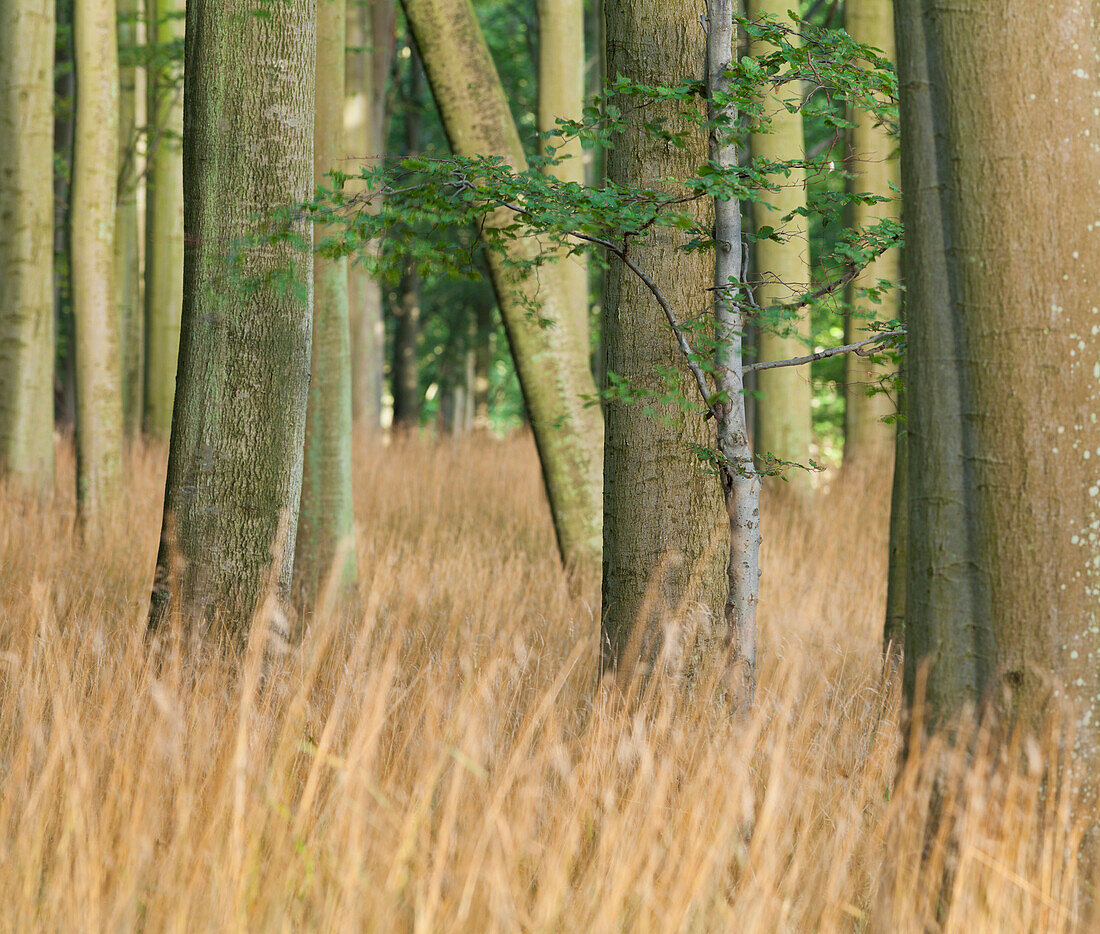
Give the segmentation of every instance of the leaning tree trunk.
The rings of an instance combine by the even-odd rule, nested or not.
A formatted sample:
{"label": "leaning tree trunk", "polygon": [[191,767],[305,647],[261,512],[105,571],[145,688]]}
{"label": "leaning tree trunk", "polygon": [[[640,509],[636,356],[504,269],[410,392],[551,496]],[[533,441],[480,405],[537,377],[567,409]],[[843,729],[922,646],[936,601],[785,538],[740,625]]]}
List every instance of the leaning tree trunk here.
{"label": "leaning tree trunk", "polygon": [[[895,413],[895,403],[882,384],[892,376],[893,366],[856,354],[846,355],[846,395],[844,460],[846,465],[862,461],[881,462],[887,459],[894,446],[894,427],[884,419]],[[850,115],[855,126],[850,133],[850,159],[852,191],[877,195],[890,200],[872,205],[857,203],[853,207],[852,227],[867,228],[882,220],[896,220],[901,210],[895,190],[900,182],[895,142],[886,129],[872,114],[858,109]],[[898,292],[896,287],[881,293],[877,305],[862,293],[882,280],[896,284],[899,274],[899,249],[886,250],[864,268],[851,284],[851,313],[845,323],[846,343],[853,343],[867,336],[866,330],[870,320],[890,320],[898,317]],[[857,41],[881,50],[892,61],[895,56],[892,0],[847,0],[845,7],[846,31]]]}
{"label": "leaning tree trunk", "polygon": [[[566,325],[567,305],[559,283],[513,264],[528,264],[538,257],[540,246],[532,237],[509,240],[507,258],[492,251],[489,258],[491,275],[537,445],[559,546],[564,562],[594,577],[600,561],[600,459],[602,428],[598,410],[586,403],[596,392],[585,350]],[[402,0],[453,150],[460,155],[500,156],[520,172],[527,167],[522,146],[489,51],[468,0]],[[483,220],[486,226],[510,225],[512,214],[502,209]]]}
{"label": "leaning tree trunk", "polygon": [[[356,576],[351,460],[352,398],[347,258],[314,257],[313,337],[301,502],[295,560],[297,578],[307,596],[315,592],[321,582],[331,579],[340,586],[352,585]],[[333,188],[328,173],[335,169],[344,170],[345,37],[346,0],[319,0],[317,7],[316,102],[313,143],[314,186]],[[325,228],[314,228],[314,243],[318,243],[325,237]]]}
{"label": "leaning tree trunk", "polygon": [[[147,81],[148,113],[152,131],[149,147],[146,200],[144,425],[152,437],[167,439],[171,431],[183,298],[184,232],[183,165],[180,138],[183,128],[183,107],[179,88],[172,83],[170,69],[163,65],[149,70]],[[148,33],[159,44],[169,43],[182,35],[183,25],[177,15],[183,12],[183,0],[146,0]]]}
{"label": "leaning tree trunk", "polygon": [[[914,25],[922,25],[931,101],[930,118],[939,129],[934,163],[918,154],[905,174],[907,198],[939,183],[950,303],[932,302],[910,295],[908,315],[913,376],[911,384],[910,481],[912,489],[907,665],[929,660],[928,703],[934,720],[983,695],[1009,696],[1012,710],[1025,720],[1039,715],[1051,697],[1076,704],[1076,752],[1084,762],[1094,761],[1100,736],[1100,623],[1096,618],[1100,565],[1100,314],[1095,283],[1100,282],[1096,195],[1100,169],[1100,76],[1096,68],[1100,39],[1089,5],[1022,0],[1008,4],[961,5],[947,0],[923,0],[923,23],[913,0],[899,5],[904,43],[912,42]],[[950,341],[963,380],[957,409],[945,411],[929,388],[930,377],[950,379],[944,370],[932,373],[920,355],[933,329],[936,342]],[[947,546],[956,549],[960,561],[945,568],[956,582],[970,578],[973,586],[943,612],[930,612],[930,552],[938,559]],[[961,463],[962,483],[933,491],[919,469],[936,460]],[[961,543],[953,525],[940,523],[942,504],[960,494],[965,505]],[[903,111],[919,78],[908,49],[902,63]],[[927,432],[932,420],[952,420],[952,434]],[[903,134],[905,151],[922,139]],[[1030,141],[1026,158],[1020,158],[1020,140]]]}
{"label": "leaning tree trunk", "polygon": [[[270,17],[257,17],[252,0],[189,0],[187,7],[184,158],[185,250],[183,319],[160,553],[150,621],[155,627],[174,601],[186,621],[206,622],[217,616],[226,632],[241,638],[273,582],[281,593],[289,587],[299,503],[310,361],[312,256],[288,242],[249,244],[246,239],[256,233],[256,215],[310,198],[313,177],[312,136],[314,107],[315,7],[311,0],[289,0],[269,6]],[[288,274],[298,287],[287,288]]]}
{"label": "leaning tree trunk", "polygon": [[0,140],[0,249],[0,476],[10,476],[17,485],[46,494],[52,489],[54,464],[53,437],[54,308],[53,303],[53,99],[55,20],[55,0],[0,0]]}
{"label": "leaning tree trunk", "polygon": [[[538,0],[539,47],[538,68],[538,128],[541,134],[555,130],[557,119],[581,120],[585,101],[584,73],[585,69],[584,0]],[[555,262],[553,274],[567,302],[566,326],[574,329],[577,341],[586,349],[590,346],[589,323],[589,295],[587,262],[584,254],[559,257]],[[585,185],[584,152],[578,137],[564,142],[560,137],[542,140],[544,151],[548,143],[556,148],[555,156],[563,160],[559,164],[546,167],[546,171],[562,181]]]}
{"label": "leaning tree trunk", "polygon": [[[810,283],[807,219],[803,213],[784,220],[789,213],[807,208],[805,169],[795,165],[788,173],[772,179],[779,189],[762,194],[763,200],[753,205],[756,227],[773,226],[782,240],[761,239],[756,242],[756,265],[760,278],[755,297],[762,307],[796,300]],[[809,371],[801,366],[763,370],[758,377],[759,400],[756,407],[756,430],[757,452],[787,462],[806,464],[810,455],[812,386]],[[786,82],[764,96],[764,111],[770,118],[770,131],[751,134],[752,155],[773,162],[803,161],[805,152],[801,111],[789,112],[786,105],[798,97],[800,82]],[[796,319],[773,322],[759,331],[758,352],[761,360],[789,359],[807,354],[810,341],[809,311],[803,308]],[[769,14],[785,21],[790,0],[749,0],[748,9],[752,18]],[[799,492],[809,493],[809,471],[789,469],[786,474]],[[772,50],[766,43],[753,43],[749,54],[762,55]],[[797,35],[789,38],[796,44]]]}
{"label": "leaning tree trunk", "polygon": [[115,0],[77,0],[74,18],[75,63],[77,87],[71,221],[73,306],[75,343],[77,422],[77,495],[83,521],[98,526],[117,497],[121,472],[122,418],[117,311],[113,283],[119,87]]}
{"label": "leaning tree trunk", "polygon": [[[715,537],[723,516],[721,491],[692,448],[712,446],[712,433],[702,416],[686,416],[678,404],[640,404],[610,398],[606,405],[603,592],[602,605],[604,665],[630,672],[636,659],[648,657],[657,646],[662,617],[685,604],[716,619],[727,589],[723,555]],[[696,0],[605,0],[607,72],[647,85],[676,85],[704,77],[705,41]],[[627,379],[634,385],[664,396],[666,387],[662,372],[675,373],[675,389],[693,402],[697,393],[662,311],[641,279],[613,259],[605,280],[603,332],[607,372]],[[608,153],[608,180],[623,187],[669,190],[669,179],[690,178],[708,157],[707,135],[675,115],[684,104],[657,104],[625,110],[632,120]],[[707,254],[682,250],[690,235],[670,228],[658,228],[631,244],[630,258],[653,278],[666,296],[675,296],[680,308],[700,310],[710,307],[715,267]],[[681,123],[688,132],[684,148],[671,147],[647,130],[645,123],[663,117]],[[710,207],[696,201],[697,221],[710,226]]]}

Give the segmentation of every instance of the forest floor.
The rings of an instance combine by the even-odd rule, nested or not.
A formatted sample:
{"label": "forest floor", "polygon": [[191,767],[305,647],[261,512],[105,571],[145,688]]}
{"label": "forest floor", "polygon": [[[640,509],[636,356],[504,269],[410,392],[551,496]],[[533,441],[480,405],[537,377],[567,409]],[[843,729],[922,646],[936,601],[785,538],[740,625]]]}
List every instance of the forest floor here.
{"label": "forest floor", "polygon": [[[982,729],[972,733],[970,763],[940,740],[924,741],[899,776],[899,679],[883,670],[880,641],[885,592],[888,491],[882,477],[832,476],[809,511],[775,490],[765,499],[759,689],[752,715],[732,717],[708,688],[705,669],[683,678],[673,658],[628,697],[596,686],[598,594],[573,595],[559,567],[531,440],[357,444],[360,593],[315,618],[303,645],[265,653],[257,639],[242,667],[221,656],[188,657],[171,647],[154,663],[142,639],[157,538],[165,452],[139,449],[129,458],[126,500],[101,539],[79,546],[67,491],[46,510],[0,493],[0,930],[501,932],[1058,931],[1078,927],[1073,790],[1058,778],[1056,742],[1017,745],[994,755]],[[63,455],[58,490],[72,490],[72,459]],[[933,795],[944,819],[930,825]]]}

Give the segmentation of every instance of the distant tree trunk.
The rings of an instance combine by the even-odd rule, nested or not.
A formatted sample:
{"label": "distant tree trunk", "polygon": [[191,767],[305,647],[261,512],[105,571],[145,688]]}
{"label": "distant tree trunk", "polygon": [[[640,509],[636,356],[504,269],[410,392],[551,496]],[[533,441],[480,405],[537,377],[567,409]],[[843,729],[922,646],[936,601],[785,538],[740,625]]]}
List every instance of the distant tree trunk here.
{"label": "distant tree trunk", "polygon": [[54,465],[53,436],[54,313],[53,304],[53,102],[55,19],[54,0],[0,0],[0,169],[0,339],[0,476],[10,476],[17,485],[46,494],[52,490]]}
{"label": "distant tree trunk", "polygon": [[[881,391],[870,393],[891,376],[892,367],[856,354],[846,356],[846,402],[844,464],[886,459],[894,445],[895,427],[883,420],[895,412],[895,403],[888,393]],[[874,205],[854,204],[852,223],[855,228],[866,228],[884,219],[897,220],[901,206],[894,190],[900,183],[895,141],[873,115],[857,108],[850,116],[855,125],[850,134],[852,188],[853,192],[869,192],[891,200]],[[885,292],[877,305],[859,294],[862,289],[873,288],[879,280],[897,283],[899,276],[899,250],[891,249],[880,255],[861,272],[852,283],[852,314],[845,321],[846,343],[853,343],[867,336],[866,330],[871,320],[888,320],[898,317],[898,293],[895,287]],[[855,40],[882,50],[891,61],[895,58],[892,0],[847,0],[845,7],[846,30]]]}
{"label": "distant tree trunk", "polygon": [[[184,171],[186,249],[180,357],[165,497],[164,520],[150,622],[156,627],[174,600],[186,620],[209,621],[216,616],[227,633],[242,639],[271,582],[284,594],[290,583],[299,504],[310,363],[312,256],[287,243],[240,248],[241,239],[255,232],[255,215],[307,199],[312,193],[313,80],[315,59],[315,7],[311,0],[289,0],[267,6],[270,17],[257,17],[253,0],[190,0],[187,4]],[[287,289],[282,274],[290,272],[302,289]]]}
{"label": "distant tree trunk", "polygon": [[417,350],[420,325],[420,282],[415,268],[410,266],[402,277],[393,311],[395,322],[391,375],[393,402],[393,424],[396,429],[413,430],[419,423],[420,401]]}
{"label": "distant tree trunk", "polygon": [[75,332],[77,423],[77,494],[82,519],[97,525],[117,497],[121,471],[122,421],[117,311],[114,287],[114,250],[119,84],[115,0],[77,0],[74,23],[77,94],[71,220],[73,305]]}
{"label": "distant tree trunk", "polygon": [[[373,167],[385,151],[388,119],[386,98],[389,74],[394,54],[396,14],[396,0],[348,0],[347,27],[348,32],[346,129],[349,154],[353,159],[367,160],[366,164]],[[352,262],[348,271],[349,311],[351,337],[353,421],[372,431],[380,428],[384,382],[384,337],[381,287],[360,264]],[[361,187],[352,182],[348,191]]]}
{"label": "distant tree trunk", "polygon": [[489,403],[492,326],[492,305],[488,302],[483,302],[477,308],[477,327],[474,351],[475,356],[474,367],[473,404],[474,402],[473,427],[475,431],[488,431],[491,427]]}
{"label": "distant tree trunk", "polygon": [[[183,130],[183,107],[178,88],[171,82],[169,69],[162,65],[149,73],[147,81],[149,122],[154,129],[150,143],[146,198],[145,307],[145,429],[153,437],[167,439],[171,431],[183,298],[184,232],[183,157],[180,140]],[[158,43],[167,43],[181,36],[183,25],[177,14],[183,13],[183,0],[147,0],[148,34]]]}
{"label": "distant tree trunk", "polygon": [[[796,215],[789,220],[783,220],[789,213],[806,207],[805,169],[795,166],[788,175],[774,179],[780,190],[766,193],[763,201],[753,204],[756,227],[773,226],[783,241],[764,239],[756,241],[756,264],[759,276],[756,298],[761,307],[794,300],[810,283],[808,230],[806,216]],[[812,389],[808,367],[787,367],[763,371],[758,374],[759,398],[756,409],[756,450],[759,455],[770,454],[783,461],[807,464],[812,440],[811,404]],[[805,154],[801,110],[790,113],[785,104],[800,94],[801,84],[787,83],[767,92],[764,102],[765,111],[771,118],[770,132],[752,133],[751,146],[754,156],[778,163],[804,159]],[[781,323],[778,329],[761,328],[757,348],[761,360],[785,359],[807,354],[810,340],[810,322],[807,310],[800,310],[797,319]],[[790,0],[748,0],[749,16],[772,15],[785,21]],[[790,469],[786,475],[796,489],[808,494],[810,474],[805,470]],[[767,43],[752,43],[750,55],[763,55],[772,50]]]}
{"label": "distant tree trunk", "polygon": [[[594,577],[600,562],[600,461],[602,426],[598,411],[585,403],[596,392],[585,352],[565,325],[568,303],[557,282],[529,271],[511,268],[494,252],[489,259],[492,279],[537,445],[559,546],[564,562]],[[519,171],[527,166],[518,134],[486,44],[468,0],[402,0],[453,150],[460,155],[500,156]],[[537,257],[540,247],[531,237],[509,241],[509,259],[525,263]],[[511,224],[512,214],[503,209],[485,218],[485,226]],[[532,304],[552,326],[543,326],[531,313]]]}
{"label": "distant tree trunk", "polygon": [[[712,431],[700,416],[686,416],[677,404],[642,405],[611,399],[606,405],[603,590],[602,605],[604,665],[630,671],[637,652],[646,655],[656,647],[661,615],[687,600],[717,619],[727,591],[725,562],[715,537],[725,518],[720,487],[699,461],[692,446],[712,446]],[[605,0],[607,73],[652,86],[702,80],[705,72],[705,37],[696,0]],[[603,328],[607,371],[662,395],[666,390],[661,371],[677,373],[676,388],[693,403],[698,396],[673,335],[652,295],[635,275],[613,260],[605,279]],[[606,158],[609,181],[630,188],[668,189],[667,179],[689,178],[709,156],[706,132],[689,130],[684,148],[666,145],[645,128],[645,122],[665,116],[673,120],[680,105],[649,104],[615,141]],[[714,273],[713,256],[683,250],[688,234],[662,227],[631,244],[631,258],[651,275],[666,295],[676,296],[681,308],[710,308]],[[708,227],[711,221],[709,207],[697,202],[697,220]],[[652,584],[656,586],[654,602],[645,601]]]}
{"label": "distant tree trunk", "polygon": [[[538,73],[538,128],[541,133],[555,130],[557,119],[581,120],[585,100],[584,0],[538,0],[539,46]],[[586,257],[582,254],[562,257],[555,261],[553,273],[568,304],[566,326],[573,328],[580,345],[589,348],[589,289]],[[584,153],[579,138],[563,143],[559,137],[549,141],[556,149],[556,157],[565,159],[560,164],[548,167],[546,172],[563,181],[585,185]],[[544,153],[547,141],[543,140]]]}
{"label": "distant tree trunk", "polygon": [[137,135],[140,124],[136,84],[136,69],[132,63],[137,40],[138,0],[119,0],[118,37],[121,57],[126,62],[120,66],[118,181],[114,271],[118,319],[124,432],[128,438],[140,434],[142,419],[144,336],[143,308],[141,290],[141,260],[139,246]]}
{"label": "distant tree trunk", "polygon": [[[297,578],[309,595],[332,574],[341,586],[353,584],[356,574],[351,460],[352,398],[347,259],[314,258],[313,335],[301,505],[295,557]],[[316,106],[313,143],[314,185],[332,189],[331,169],[344,169],[342,162],[346,154],[344,126],[346,23],[346,0],[317,0]],[[314,228],[315,245],[326,235],[324,228]]]}
{"label": "distant tree trunk", "polygon": [[[942,255],[919,234],[911,249],[919,283],[945,258],[947,301],[922,289],[909,293],[911,526],[906,662],[911,699],[915,666],[929,662],[926,708],[932,723],[983,696],[1009,699],[1009,710],[1026,723],[1042,712],[1051,697],[1076,704],[1075,754],[1084,762],[1095,760],[1100,732],[1100,625],[1097,621],[1097,577],[1100,564],[1100,489],[1095,458],[1100,456],[1098,380],[1100,361],[1096,188],[1100,173],[1100,76],[1096,69],[1100,40],[1089,4],[1053,4],[1040,0],[1009,4],[960,5],[949,0],[904,1],[899,6],[903,113],[921,88],[915,53],[924,52],[929,81],[931,133],[924,137],[902,133],[907,229],[917,231],[937,218],[917,214],[937,194],[948,241]],[[929,597],[941,588],[940,575],[970,587],[937,609]],[[961,466],[960,481],[938,469],[939,489],[919,472],[933,462]],[[946,407],[935,381],[956,388],[958,403]],[[1020,156],[1020,140],[1032,141],[1025,158]],[[954,380],[946,364],[959,367]]]}
{"label": "distant tree trunk", "polygon": [[55,52],[54,147],[54,327],[57,350],[55,357],[55,411],[57,421],[64,427],[73,428],[76,418],[75,385],[75,352],[73,336],[71,272],[71,231],[69,220],[71,209],[71,182],[75,120],[75,84],[72,30],[74,0],[57,0],[57,32]]}

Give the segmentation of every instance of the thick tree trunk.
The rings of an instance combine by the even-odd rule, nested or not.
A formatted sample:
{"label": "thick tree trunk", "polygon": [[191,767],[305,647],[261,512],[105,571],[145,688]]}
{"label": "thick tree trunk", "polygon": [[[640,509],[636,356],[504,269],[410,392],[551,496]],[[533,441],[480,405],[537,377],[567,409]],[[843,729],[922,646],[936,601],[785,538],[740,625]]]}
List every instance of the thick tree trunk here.
{"label": "thick tree trunk", "polygon": [[[610,399],[606,406],[604,514],[603,649],[605,666],[620,666],[628,673],[638,657],[646,657],[657,647],[661,618],[686,603],[689,614],[699,610],[716,623],[727,589],[723,549],[717,545],[723,516],[721,489],[696,456],[692,446],[712,446],[713,434],[702,416],[686,416],[677,404],[647,406]],[[702,80],[705,72],[705,37],[698,17],[704,7],[696,0],[605,0],[607,73],[652,86]],[[666,390],[661,371],[677,373],[677,389],[693,403],[699,396],[665,317],[643,281],[612,259],[605,282],[603,331],[607,370],[662,396]],[[689,131],[685,148],[672,147],[653,136],[643,124],[665,115],[673,121],[679,106],[654,104],[633,112],[636,120],[618,137],[608,155],[608,180],[630,188],[667,188],[669,179],[689,178],[708,157],[708,140],[703,130]],[[631,244],[631,257],[680,308],[700,310],[712,305],[713,259],[704,253],[681,250],[689,235],[667,228],[660,228]],[[699,203],[698,222],[710,225],[710,208]]]}
{"label": "thick tree trunk", "polygon": [[[273,582],[282,593],[290,584],[300,493],[309,374],[312,292],[312,256],[285,243],[240,247],[241,240],[255,233],[255,215],[307,199],[312,193],[313,78],[315,59],[315,7],[311,0],[295,0],[269,5],[270,17],[257,17],[251,0],[189,0],[187,7],[184,169],[186,247],[181,341],[162,535],[150,624],[160,623],[173,600],[187,621],[209,621],[217,614],[224,631],[241,638]],[[301,288],[286,288],[284,274],[289,272]]]}
{"label": "thick tree trunk", "polygon": [[[142,421],[144,332],[139,241],[138,190],[139,182],[137,142],[138,128],[144,121],[139,118],[138,97],[136,93],[136,68],[131,64],[120,65],[118,184],[116,215],[115,252],[115,284],[118,321],[124,432],[128,438],[140,434]],[[131,60],[137,41],[138,0],[121,0],[118,5],[118,37],[121,56]]]}
{"label": "thick tree trunk", "polygon": [[[351,465],[352,397],[347,260],[315,256],[313,272],[314,294],[311,366],[302,491],[295,559],[297,578],[307,595],[313,593],[332,574],[334,581],[343,587],[354,583],[356,571]],[[315,185],[332,189],[331,169],[345,169],[342,161],[346,155],[344,133],[346,0],[317,0],[316,100],[313,161]],[[315,244],[325,236],[324,228],[314,228]]]}
{"label": "thick tree trunk", "polygon": [[[965,6],[945,0],[923,0],[924,41],[934,125],[942,129],[935,154],[947,248],[948,327],[910,292],[908,315],[913,373],[910,396],[911,572],[906,648],[913,665],[929,660],[928,699],[933,719],[951,713],[962,702],[1008,691],[1013,711],[1025,718],[1038,714],[1051,696],[1077,704],[1076,754],[1083,762],[1095,761],[1100,723],[1100,624],[1097,620],[1097,575],[1100,564],[1099,393],[1100,343],[1096,193],[1100,170],[1100,77],[1096,69],[1100,38],[1088,4],[1051,4],[1043,0]],[[964,381],[957,410],[945,411],[929,388],[928,362],[918,358],[932,328],[944,332],[937,340],[950,340]],[[962,461],[965,527],[960,549],[952,525],[940,526],[941,504],[956,495],[951,487],[932,491],[919,469],[934,460]],[[928,607],[929,550],[938,556],[946,545],[960,550],[961,563],[946,570],[973,585],[964,598],[937,614]],[[903,56],[903,107],[913,98],[913,60]],[[930,162],[917,159],[912,189],[918,204]],[[930,420],[953,419],[956,438],[927,432]],[[912,2],[902,2],[907,29],[917,17]],[[1029,140],[1026,158],[1020,155],[1020,140]]]}
{"label": "thick tree trunk", "polygon": [[[891,374],[893,368],[857,354],[848,354],[846,360],[846,405],[844,459],[846,464],[867,460],[885,461],[894,445],[894,427],[883,420],[895,412],[895,403],[887,392],[875,392]],[[892,200],[873,205],[857,204],[853,206],[852,223],[855,228],[867,228],[884,219],[896,220],[901,210],[894,189],[900,184],[895,142],[871,114],[857,109],[850,117],[856,125],[850,134],[850,169],[854,174],[851,184],[853,192],[869,192]],[[880,255],[852,281],[852,314],[846,321],[846,343],[853,343],[867,336],[867,327],[871,320],[889,320],[898,317],[898,294],[896,288],[885,292],[877,305],[861,295],[860,290],[874,287],[879,280],[897,282],[899,275],[899,250],[891,249]],[[845,11],[847,32],[856,40],[881,50],[892,60],[895,56],[892,0],[846,0]]]}
{"label": "thick tree trunk", "polygon": [[420,325],[420,282],[415,268],[410,266],[402,277],[393,309],[395,320],[391,374],[393,402],[393,426],[399,430],[413,430],[419,425],[420,401],[417,350]]}
{"label": "thick tree trunk", "polygon": [[[149,122],[154,128],[150,144],[146,199],[145,311],[145,429],[153,437],[167,439],[171,431],[183,298],[184,228],[183,181],[183,156],[179,141],[183,128],[183,107],[178,88],[170,82],[165,69],[148,73]],[[147,0],[148,32],[160,44],[181,37],[183,22],[174,15],[183,12],[183,0]]]}
{"label": "thick tree trunk", "polygon": [[[756,242],[756,263],[760,283],[755,292],[758,303],[763,307],[796,299],[810,283],[808,231],[806,216],[797,215],[784,222],[786,215],[806,206],[805,169],[793,166],[789,174],[774,179],[780,190],[764,194],[763,201],[753,204],[756,227],[771,226],[781,235],[783,242],[765,239]],[[782,461],[807,464],[812,438],[811,406],[812,389],[808,367],[787,367],[763,371],[758,374],[759,398],[756,409],[756,449],[759,455],[771,454]],[[805,159],[801,110],[791,113],[784,105],[800,93],[800,82],[788,82],[765,94],[764,111],[771,119],[770,131],[751,134],[752,155],[774,162]],[[809,311],[802,309],[796,319],[782,322],[777,329],[761,328],[757,349],[761,360],[777,360],[807,355],[810,341]],[[749,15],[753,17],[770,14],[786,22],[790,0],[748,0]],[[795,489],[808,494],[810,474],[802,469],[789,469],[786,474]],[[767,44],[754,43],[750,48],[750,55],[762,55],[772,50]]]}
{"label": "thick tree trunk", "polygon": [[12,477],[16,484],[45,494],[52,490],[54,462],[53,439],[54,310],[53,305],[53,103],[55,16],[54,0],[0,0],[0,140],[0,274],[0,476]]}
{"label": "thick tree trunk", "polygon": [[[537,445],[560,550],[565,563],[594,576],[599,566],[602,426],[598,410],[585,403],[596,392],[586,354],[565,322],[568,305],[557,281],[509,266],[504,258],[494,253],[489,258],[492,279]],[[518,171],[527,167],[522,146],[486,44],[468,0],[402,0],[453,150],[460,155],[501,156]],[[509,260],[528,263],[538,257],[539,245],[531,237],[508,241]],[[507,225],[515,218],[503,209],[484,219],[487,226]],[[530,313],[533,306],[550,326],[546,326]]]}
{"label": "thick tree trunk", "polygon": [[77,495],[82,518],[95,526],[103,518],[118,494],[121,467],[122,419],[117,312],[114,285],[114,251],[119,85],[115,0],[78,0],[75,10],[74,29],[77,92],[71,221],[73,306],[75,337],[77,424]]}
{"label": "thick tree trunk", "polygon": [[[541,133],[555,130],[557,119],[581,120],[585,96],[584,79],[585,57],[583,0],[539,0],[537,8],[539,28],[538,88],[538,128]],[[558,282],[567,305],[565,326],[572,328],[579,343],[586,348],[590,347],[589,324],[589,288],[586,256],[581,255],[561,256],[555,262],[552,274]],[[564,159],[560,164],[546,167],[548,172],[563,181],[585,185],[584,153],[579,138],[563,143],[559,137],[549,141],[556,149],[556,157]]]}

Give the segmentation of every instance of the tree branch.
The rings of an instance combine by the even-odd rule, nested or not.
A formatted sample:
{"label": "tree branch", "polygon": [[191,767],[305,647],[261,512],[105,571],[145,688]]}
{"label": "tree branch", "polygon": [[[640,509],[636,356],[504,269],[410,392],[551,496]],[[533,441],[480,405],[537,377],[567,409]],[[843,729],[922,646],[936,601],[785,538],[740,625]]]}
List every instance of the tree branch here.
{"label": "tree branch", "polygon": [[821,359],[852,352],[862,355],[866,355],[862,349],[873,345],[904,336],[906,332],[902,330],[893,330],[880,333],[871,338],[847,345],[827,349],[801,357],[783,360],[759,362],[743,366],[742,373],[785,367],[805,365]]}

